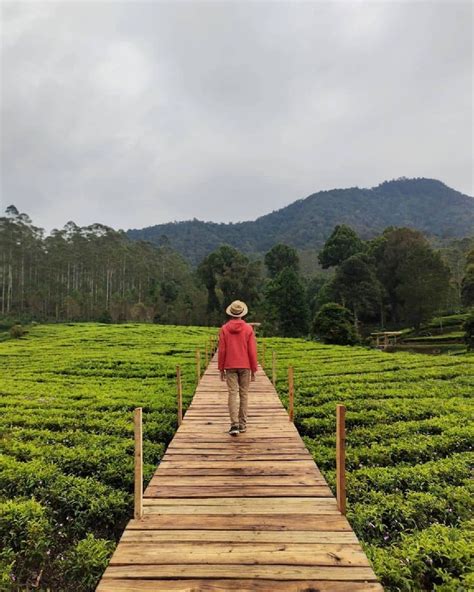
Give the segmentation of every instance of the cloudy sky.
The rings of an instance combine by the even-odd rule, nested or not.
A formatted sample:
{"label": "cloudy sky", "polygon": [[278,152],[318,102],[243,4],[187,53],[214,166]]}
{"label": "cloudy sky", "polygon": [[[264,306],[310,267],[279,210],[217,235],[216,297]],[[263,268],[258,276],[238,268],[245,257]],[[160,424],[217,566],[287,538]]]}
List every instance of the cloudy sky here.
{"label": "cloudy sky", "polygon": [[99,222],[120,228],[141,227],[156,223],[193,218],[218,221],[252,219],[322,189],[357,186],[368,187],[398,176],[432,176],[472,196],[473,4],[469,1],[273,2],[229,1],[64,2],[2,2],[1,138],[1,209],[12,203],[48,230],[72,220],[81,225]]}

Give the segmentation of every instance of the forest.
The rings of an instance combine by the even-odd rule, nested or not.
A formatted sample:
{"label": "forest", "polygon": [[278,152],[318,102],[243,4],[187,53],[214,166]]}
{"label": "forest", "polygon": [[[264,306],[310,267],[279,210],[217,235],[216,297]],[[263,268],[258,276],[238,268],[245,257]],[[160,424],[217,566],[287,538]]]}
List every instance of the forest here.
{"label": "forest", "polygon": [[[345,342],[350,342],[373,327],[419,326],[437,314],[457,312],[474,304],[474,239],[466,238],[438,245],[414,229],[389,227],[373,239],[364,240],[348,225],[337,225],[320,251],[300,251],[286,244],[276,244],[263,255],[248,255],[228,245],[222,244],[193,267],[166,243],[158,246],[146,241],[130,239],[125,232],[100,224],[81,227],[71,222],[47,235],[44,230],[34,225],[28,215],[11,205],[0,219],[0,309],[3,325],[32,322],[93,321],[109,323],[137,321],[171,324],[213,325],[222,322],[225,304],[237,297],[249,303],[251,320],[264,322],[263,329],[266,335],[297,337],[319,332],[321,325],[321,314],[345,319]],[[305,263],[310,258],[317,263],[308,267]]]}

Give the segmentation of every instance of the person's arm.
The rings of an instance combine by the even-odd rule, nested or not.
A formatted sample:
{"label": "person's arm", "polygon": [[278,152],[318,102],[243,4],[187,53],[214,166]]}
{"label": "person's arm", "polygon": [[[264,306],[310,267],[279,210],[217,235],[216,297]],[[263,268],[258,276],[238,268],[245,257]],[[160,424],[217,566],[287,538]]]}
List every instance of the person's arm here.
{"label": "person's arm", "polygon": [[221,376],[221,380],[224,380],[225,376],[225,366],[226,350],[225,337],[223,328],[221,328],[219,336],[218,351],[218,367]]}
{"label": "person's arm", "polygon": [[256,339],[253,328],[249,334],[248,347],[248,352],[250,367],[252,375],[252,380],[254,380],[254,376],[257,371],[257,352]]}

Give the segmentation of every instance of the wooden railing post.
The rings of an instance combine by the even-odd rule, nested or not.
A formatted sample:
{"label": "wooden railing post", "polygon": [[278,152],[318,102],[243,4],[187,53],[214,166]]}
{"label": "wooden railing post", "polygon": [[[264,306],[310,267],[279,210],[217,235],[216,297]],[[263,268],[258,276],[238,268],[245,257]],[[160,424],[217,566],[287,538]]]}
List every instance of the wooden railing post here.
{"label": "wooden railing post", "polygon": [[288,369],[288,375],[289,397],[289,421],[293,422],[294,418],[294,371],[291,365]]}
{"label": "wooden railing post", "polygon": [[265,367],[265,355],[266,345],[264,341],[262,344],[262,353],[261,366],[263,370]]}
{"label": "wooden railing post", "polygon": [[206,369],[209,363],[209,350],[208,345],[206,345],[205,350],[205,365]]}
{"label": "wooden railing post", "polygon": [[337,505],[340,512],[345,515],[346,511],[346,486],[345,463],[345,442],[346,438],[345,433],[345,417],[346,407],[343,405],[337,405],[336,410],[336,489]]}
{"label": "wooden railing post", "polygon": [[134,518],[138,520],[142,518],[143,514],[143,449],[142,426],[142,408],[136,408],[134,411],[134,439],[135,443],[134,464]]}
{"label": "wooden railing post", "polygon": [[178,426],[180,426],[182,422],[182,389],[181,370],[179,364],[176,368],[177,388],[177,404],[178,412],[177,410],[178,416]]}
{"label": "wooden railing post", "polygon": [[197,383],[199,384],[201,376],[201,366],[200,351],[198,348],[196,351],[196,373]]}
{"label": "wooden railing post", "polygon": [[276,353],[273,349],[272,356],[272,381],[274,388],[276,385]]}

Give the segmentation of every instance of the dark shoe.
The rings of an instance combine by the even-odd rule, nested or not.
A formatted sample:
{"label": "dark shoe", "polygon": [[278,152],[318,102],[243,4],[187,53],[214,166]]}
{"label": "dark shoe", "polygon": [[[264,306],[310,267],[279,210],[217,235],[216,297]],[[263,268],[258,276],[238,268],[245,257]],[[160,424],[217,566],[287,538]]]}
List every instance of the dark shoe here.
{"label": "dark shoe", "polygon": [[228,433],[233,436],[235,436],[239,434],[239,426],[237,425],[232,425],[230,428]]}
{"label": "dark shoe", "polygon": [[239,432],[242,433],[246,432],[247,428],[246,425],[240,425],[239,428]]}

